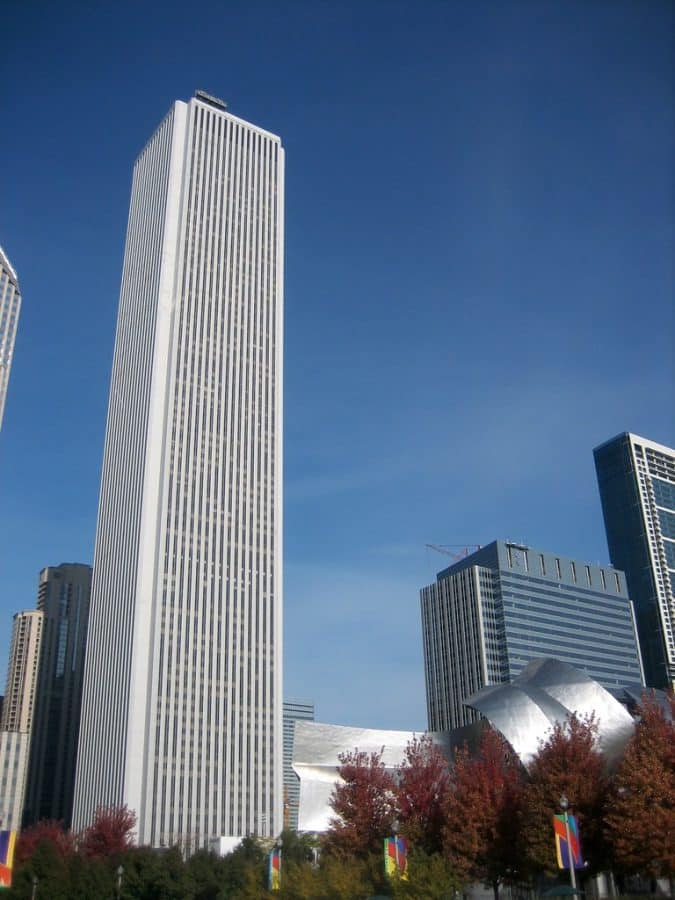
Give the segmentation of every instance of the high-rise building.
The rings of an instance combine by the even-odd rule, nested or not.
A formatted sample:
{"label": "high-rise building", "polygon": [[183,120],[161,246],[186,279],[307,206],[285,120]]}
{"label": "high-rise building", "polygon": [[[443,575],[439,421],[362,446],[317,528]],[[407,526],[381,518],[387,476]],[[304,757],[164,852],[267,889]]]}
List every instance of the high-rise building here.
{"label": "high-rise building", "polygon": [[28,775],[23,817],[24,824],[31,824],[40,819],[62,820],[67,826],[71,824],[75,770],[79,732],[84,661],[89,610],[92,569],[89,565],[64,563],[56,567],[42,569],[39,578],[37,606],[43,617],[40,657],[36,686],[28,769]]}
{"label": "high-rise building", "polygon": [[613,564],[625,571],[630,596],[635,605],[637,624],[647,684],[653,687],[675,687],[675,450],[630,433],[623,433],[596,448],[594,455],[610,557]]}
{"label": "high-rise building", "polygon": [[28,732],[32,725],[43,624],[43,614],[35,609],[14,614],[14,618],[2,715],[0,722],[0,730]]}
{"label": "high-rise building", "polygon": [[292,766],[295,729],[296,721],[314,721],[315,711],[313,702],[295,699],[290,699],[283,702],[283,754],[284,776],[284,825],[297,831],[300,789],[300,781]]}
{"label": "high-rise building", "polygon": [[622,571],[570,559],[511,542],[495,541],[440,572],[435,583],[421,590],[421,604],[428,720],[430,731],[440,731],[459,727],[473,721],[478,715],[464,706],[465,699],[485,686],[513,680],[533,658],[554,657],[584,671],[606,688],[644,683],[632,605]]}
{"label": "high-rise building", "polygon": [[185,848],[207,846],[223,837],[278,834],[282,825],[282,321],[284,154],[279,138],[228,113],[222,102],[199,91],[189,102],[176,102],[135,163],[119,308],[100,495],[75,794],[74,825],[78,828],[90,821],[96,806],[126,804],[138,814],[138,842],[158,846],[179,842]]}
{"label": "high-rise building", "polygon": [[0,249],[0,429],[2,424],[8,384],[12,360],[21,303],[21,296],[17,275],[1,246]]}
{"label": "high-rise building", "polygon": [[39,611],[26,611],[15,614],[11,642],[4,702],[0,724],[0,817],[2,830],[18,830],[21,826],[25,791],[28,756],[39,667],[43,620],[43,614]]}

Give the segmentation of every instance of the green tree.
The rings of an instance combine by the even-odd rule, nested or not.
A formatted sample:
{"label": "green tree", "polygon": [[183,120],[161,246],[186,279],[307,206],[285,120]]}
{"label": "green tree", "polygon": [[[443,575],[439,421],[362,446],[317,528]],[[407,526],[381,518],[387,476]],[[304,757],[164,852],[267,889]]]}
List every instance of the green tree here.
{"label": "green tree", "polygon": [[226,859],[211,851],[205,850],[199,850],[186,861],[186,870],[188,881],[190,885],[194,900],[218,900],[225,877],[227,866]]}
{"label": "green tree", "polygon": [[461,883],[457,877],[449,859],[439,853],[427,854],[423,852],[413,850],[410,854],[408,862],[408,880],[396,879],[393,884],[394,897],[398,900],[452,900],[461,887]]}
{"label": "green tree", "polygon": [[620,872],[628,874],[639,873],[652,877],[672,877],[675,873],[675,724],[668,719],[653,697],[645,695],[639,709],[639,719],[611,785],[605,819],[605,834],[610,844],[614,868]]}
{"label": "green tree", "polygon": [[20,900],[25,900],[32,897],[34,884],[32,880],[37,879],[35,886],[38,897],[53,900],[99,900],[113,896],[114,886],[112,870],[104,861],[97,859],[89,859],[74,853],[65,857],[55,844],[46,840],[39,843],[30,858],[18,864],[14,874],[13,886],[6,896]]}
{"label": "green tree", "polygon": [[266,895],[267,879],[267,865],[268,853],[266,849],[257,838],[248,835],[233,852],[224,857],[223,880],[219,897],[228,898],[235,900],[248,900],[249,895],[257,900]]}
{"label": "green tree", "polygon": [[15,863],[12,879],[12,886],[6,896],[18,900],[32,897],[34,878],[39,888],[41,896],[48,897],[52,900],[70,900],[70,875],[68,861],[59,851],[56,845],[48,840],[41,840],[33,848],[30,856]]}
{"label": "green tree", "polygon": [[319,866],[315,867],[307,863],[300,864],[292,863],[282,869],[281,891],[269,895],[280,900],[361,900],[376,893],[384,893],[383,863],[381,857],[362,858],[342,856],[323,856]]}
{"label": "green tree", "polygon": [[121,857],[119,862],[123,867],[121,898],[125,900],[193,900],[195,893],[186,866],[179,849],[175,847],[159,851],[144,846],[133,848]]}
{"label": "green tree", "polygon": [[[68,884],[68,894],[69,900],[100,900],[114,896],[114,876],[112,867],[104,860],[97,858],[88,859],[76,853],[69,861]],[[52,897],[41,886],[38,897]]]}
{"label": "green tree", "polygon": [[282,865],[290,862],[297,863],[313,863],[315,858],[315,851],[319,846],[319,842],[316,837],[310,834],[300,834],[296,831],[292,829],[284,829],[281,835],[282,855]]}

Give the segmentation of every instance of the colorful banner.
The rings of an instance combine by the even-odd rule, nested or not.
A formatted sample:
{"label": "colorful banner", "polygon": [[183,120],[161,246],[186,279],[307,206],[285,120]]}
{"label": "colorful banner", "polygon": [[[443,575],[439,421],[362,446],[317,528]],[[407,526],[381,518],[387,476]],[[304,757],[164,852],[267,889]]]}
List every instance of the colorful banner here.
{"label": "colorful banner", "polygon": [[269,864],[268,879],[269,889],[273,891],[280,889],[281,881],[281,849],[275,848],[269,853]]}
{"label": "colorful banner", "polygon": [[407,853],[408,847],[406,838],[399,836],[384,839],[384,854],[385,874],[389,877],[397,875],[404,880],[408,880],[407,865]]}
{"label": "colorful banner", "polygon": [[12,878],[13,858],[17,832],[13,831],[0,831],[0,888],[11,887]]}
{"label": "colorful banner", "polygon": [[[570,858],[568,850],[567,831],[565,820],[565,815],[555,815],[553,821],[558,865],[560,869],[570,870]],[[568,814],[567,819],[569,830],[573,864],[575,869],[580,869],[584,867],[584,862],[582,857],[578,824],[575,816]]]}

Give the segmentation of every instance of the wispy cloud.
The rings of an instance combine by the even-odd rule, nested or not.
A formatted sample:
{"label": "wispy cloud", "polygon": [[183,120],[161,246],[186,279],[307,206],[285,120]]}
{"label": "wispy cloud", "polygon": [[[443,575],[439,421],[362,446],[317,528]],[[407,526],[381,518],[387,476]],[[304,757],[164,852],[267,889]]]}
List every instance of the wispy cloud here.
{"label": "wispy cloud", "polygon": [[342,459],[336,461],[330,449],[326,456],[326,471],[321,471],[320,435],[312,474],[288,474],[285,490],[288,503],[310,502],[333,496],[367,491],[398,483],[413,488],[416,479],[447,479],[449,475],[457,482],[492,483],[513,488],[559,470],[560,462],[571,453],[590,455],[591,447],[619,431],[636,425],[625,420],[625,409],[638,408],[642,397],[646,403],[654,388],[647,379],[626,378],[613,371],[604,379],[589,379],[583,371],[558,372],[545,369],[524,371],[507,382],[482,390],[475,384],[461,403],[449,403],[447,416],[428,416],[422,405],[400,408],[398,416],[383,427],[380,444],[387,448],[386,456],[363,455],[362,442],[355,434],[353,449],[346,442]]}

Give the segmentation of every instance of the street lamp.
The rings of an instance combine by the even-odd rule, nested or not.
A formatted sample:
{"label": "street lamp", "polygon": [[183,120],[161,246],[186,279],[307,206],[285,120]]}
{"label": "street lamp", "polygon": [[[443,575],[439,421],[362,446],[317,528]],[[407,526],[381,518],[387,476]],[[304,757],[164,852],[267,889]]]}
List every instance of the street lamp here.
{"label": "street lamp", "polygon": [[563,794],[560,798],[559,803],[563,813],[565,825],[568,855],[571,888],[576,891],[576,880],[574,864],[574,856],[571,843],[570,828],[568,814],[569,803],[567,797]]}
{"label": "street lamp", "polygon": [[33,875],[32,882],[32,887],[31,900],[36,900],[37,895],[38,877],[35,875]]}
{"label": "street lamp", "polygon": [[122,880],[124,872],[124,868],[121,863],[116,869],[117,879],[117,894],[118,900],[121,898],[121,894]]}

